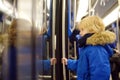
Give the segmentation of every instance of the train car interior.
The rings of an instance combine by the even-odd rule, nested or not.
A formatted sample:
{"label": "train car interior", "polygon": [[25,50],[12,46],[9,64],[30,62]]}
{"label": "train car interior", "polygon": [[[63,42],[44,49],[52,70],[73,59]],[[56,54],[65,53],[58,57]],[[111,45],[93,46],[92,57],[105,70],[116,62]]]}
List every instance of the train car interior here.
{"label": "train car interior", "polygon": [[[113,31],[116,35],[116,48],[119,54],[120,52],[120,0],[0,0],[0,80],[77,80],[76,72],[74,71],[68,70],[66,65],[62,64],[61,59],[65,57],[70,59],[77,60],[79,52],[78,51],[76,42],[74,39],[71,43],[70,38],[71,33],[78,29],[78,24],[84,17],[97,15],[98,16],[102,19],[106,29],[107,30]],[[119,62],[117,73],[118,80],[120,80],[120,64]],[[111,75],[109,80],[114,80],[112,75]],[[78,34],[77,38],[81,38]],[[115,74],[114,77],[116,77]]]}

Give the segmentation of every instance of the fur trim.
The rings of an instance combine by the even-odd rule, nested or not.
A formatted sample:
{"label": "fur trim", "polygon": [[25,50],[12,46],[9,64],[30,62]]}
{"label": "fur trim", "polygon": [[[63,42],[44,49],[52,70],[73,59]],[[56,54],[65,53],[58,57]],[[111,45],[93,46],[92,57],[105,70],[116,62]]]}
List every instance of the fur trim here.
{"label": "fur trim", "polygon": [[93,34],[92,36],[87,39],[86,44],[91,45],[102,45],[112,43],[116,40],[116,36],[115,33],[108,31],[104,31],[102,32]]}

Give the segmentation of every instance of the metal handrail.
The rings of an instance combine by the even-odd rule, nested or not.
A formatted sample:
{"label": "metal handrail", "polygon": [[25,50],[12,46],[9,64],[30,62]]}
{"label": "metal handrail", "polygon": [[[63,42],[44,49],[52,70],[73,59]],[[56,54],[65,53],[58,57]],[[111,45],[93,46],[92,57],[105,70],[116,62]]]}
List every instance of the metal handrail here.
{"label": "metal handrail", "polygon": [[120,0],[118,0],[118,7],[119,5],[118,13],[117,26],[116,31],[117,31],[116,35],[117,37],[118,45],[117,46],[119,52],[120,50],[120,35],[119,37],[120,33],[119,29],[120,31],[119,24],[119,19],[120,13],[119,15],[120,11]]}
{"label": "metal handrail", "polygon": [[75,28],[75,24],[76,18],[76,0],[74,0],[74,20],[72,32]]}
{"label": "metal handrail", "polygon": [[75,59],[77,59],[77,55],[76,48],[76,41],[74,41],[74,55]]}
{"label": "metal handrail", "polygon": [[[62,5],[63,3],[62,10],[62,55],[64,59],[65,57],[65,8],[66,0],[63,0],[63,1]],[[66,80],[66,74],[65,65],[63,63],[63,80]]]}
{"label": "metal handrail", "polygon": [[49,59],[49,42],[47,40],[47,59]]}
{"label": "metal handrail", "polygon": [[51,78],[51,75],[39,75],[38,78],[42,78],[49,79]]}
{"label": "metal handrail", "polygon": [[[52,12],[52,52],[53,56],[52,54],[53,58],[55,58],[55,51],[56,45],[54,41],[56,41],[55,38],[56,40],[55,35],[55,25],[56,13],[56,0],[53,0],[52,9],[53,9]],[[53,66],[53,80],[56,80],[56,74],[55,63]]]}

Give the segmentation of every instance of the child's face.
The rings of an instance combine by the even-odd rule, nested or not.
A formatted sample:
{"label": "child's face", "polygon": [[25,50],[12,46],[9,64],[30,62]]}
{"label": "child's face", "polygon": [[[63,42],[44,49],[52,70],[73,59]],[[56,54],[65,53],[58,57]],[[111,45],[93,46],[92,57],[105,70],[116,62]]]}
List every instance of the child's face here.
{"label": "child's face", "polygon": [[89,32],[85,29],[80,29],[80,35],[83,36]]}

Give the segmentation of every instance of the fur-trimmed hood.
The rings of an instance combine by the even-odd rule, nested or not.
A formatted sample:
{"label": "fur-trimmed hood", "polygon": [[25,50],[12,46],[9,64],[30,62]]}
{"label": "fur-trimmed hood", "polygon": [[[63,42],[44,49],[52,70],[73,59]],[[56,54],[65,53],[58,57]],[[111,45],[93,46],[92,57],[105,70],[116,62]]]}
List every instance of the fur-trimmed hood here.
{"label": "fur-trimmed hood", "polygon": [[89,45],[100,45],[109,44],[115,42],[116,38],[116,37],[115,33],[108,31],[101,31],[103,32],[96,33],[91,36],[88,38],[87,37],[86,44]]}

